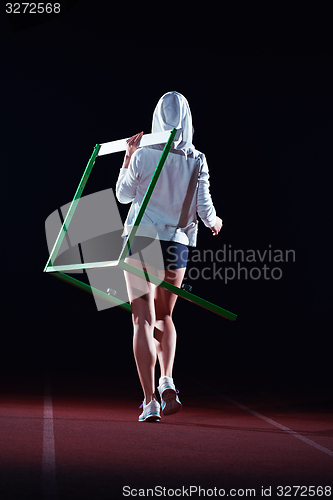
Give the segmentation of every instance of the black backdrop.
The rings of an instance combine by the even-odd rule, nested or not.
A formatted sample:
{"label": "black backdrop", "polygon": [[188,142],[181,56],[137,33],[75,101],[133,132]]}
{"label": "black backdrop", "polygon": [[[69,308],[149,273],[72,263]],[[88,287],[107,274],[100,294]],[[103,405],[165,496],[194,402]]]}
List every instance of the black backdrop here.
{"label": "black backdrop", "polygon": [[[195,130],[194,145],[206,154],[211,174],[211,192],[218,213],[224,221],[224,229],[216,239],[200,222],[198,246],[199,250],[220,248],[295,251],[295,262],[277,264],[283,271],[282,279],[235,279],[230,281],[197,279],[194,283],[194,292],[238,314],[237,322],[230,322],[179,298],[174,315],[179,337],[175,374],[179,377],[191,374],[221,385],[221,389],[295,385],[299,387],[330,382],[329,357],[332,299],[330,280],[332,125],[332,48],[330,31],[325,28],[325,12],[289,12],[277,8],[255,9],[246,4],[193,6],[135,7],[84,1],[61,2],[61,15],[8,15],[1,13],[2,109],[2,318],[3,374],[42,374],[44,369],[52,367],[59,374],[86,373],[93,380],[101,375],[113,381],[138,384],[131,349],[131,315],[117,308],[98,312],[91,296],[42,272],[48,256],[44,226],[47,215],[71,200],[95,144],[126,137],[142,130],[149,134],[152,114],[159,96],[170,90],[180,91],[190,102]],[[115,186],[119,167],[102,158],[87,184],[87,193]],[[120,206],[123,218],[129,207]]]}

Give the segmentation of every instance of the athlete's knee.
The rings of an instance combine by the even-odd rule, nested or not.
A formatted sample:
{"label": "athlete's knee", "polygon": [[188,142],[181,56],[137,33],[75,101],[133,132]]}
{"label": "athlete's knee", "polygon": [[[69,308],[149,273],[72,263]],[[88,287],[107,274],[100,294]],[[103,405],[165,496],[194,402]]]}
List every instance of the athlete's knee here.
{"label": "athlete's knee", "polygon": [[164,312],[160,311],[162,312],[157,312],[156,316],[156,320],[159,321],[169,322],[172,321],[172,313],[170,311],[166,312]]}
{"label": "athlete's knee", "polygon": [[152,327],[155,323],[155,319],[152,314],[148,311],[146,311],[146,312],[138,314],[134,314],[132,315],[133,325],[138,328]]}

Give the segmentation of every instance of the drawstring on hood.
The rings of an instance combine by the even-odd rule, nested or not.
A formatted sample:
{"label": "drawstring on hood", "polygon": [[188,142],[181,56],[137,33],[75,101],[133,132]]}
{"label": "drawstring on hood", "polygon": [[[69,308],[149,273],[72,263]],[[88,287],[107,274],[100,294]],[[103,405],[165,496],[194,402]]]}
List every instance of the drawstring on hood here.
{"label": "drawstring on hood", "polygon": [[187,150],[195,150],[194,146],[192,142],[193,136],[192,116],[188,102],[184,96],[176,91],[172,91],[163,95],[158,102],[154,111],[152,125],[152,133],[156,133],[177,128],[177,129],[181,128],[182,132],[179,139],[173,143],[173,147],[184,152],[186,156],[190,152]]}

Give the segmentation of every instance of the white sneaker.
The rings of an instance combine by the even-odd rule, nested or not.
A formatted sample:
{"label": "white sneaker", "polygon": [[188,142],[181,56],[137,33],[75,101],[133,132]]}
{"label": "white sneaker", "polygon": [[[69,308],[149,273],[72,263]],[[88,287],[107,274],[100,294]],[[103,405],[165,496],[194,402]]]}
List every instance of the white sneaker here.
{"label": "white sneaker", "polygon": [[155,400],[151,400],[147,405],[143,401],[142,408],[143,406],[143,411],[140,416],[138,420],[143,422],[144,421],[148,422],[159,421],[161,417],[160,416],[160,406],[159,402]]}
{"label": "white sneaker", "polygon": [[177,395],[179,390],[176,390],[175,386],[171,377],[164,376],[159,379],[159,384],[158,388],[161,399],[162,411],[163,415],[170,415],[178,412],[182,409],[182,405]]}

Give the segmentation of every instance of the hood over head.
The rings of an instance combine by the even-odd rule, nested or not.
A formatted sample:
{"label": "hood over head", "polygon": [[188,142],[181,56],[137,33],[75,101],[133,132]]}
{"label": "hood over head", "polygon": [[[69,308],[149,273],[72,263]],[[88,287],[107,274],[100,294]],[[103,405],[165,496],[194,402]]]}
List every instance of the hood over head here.
{"label": "hood over head", "polygon": [[186,153],[186,150],[191,149],[195,149],[192,143],[193,135],[192,116],[188,102],[183,95],[175,91],[171,91],[163,95],[158,102],[154,111],[152,125],[152,133],[160,132],[173,129],[173,128],[182,129],[182,133],[178,141],[174,141],[174,148],[182,150]]}

